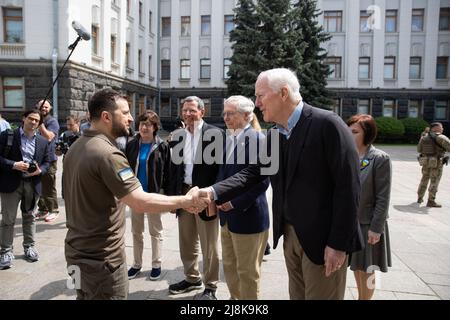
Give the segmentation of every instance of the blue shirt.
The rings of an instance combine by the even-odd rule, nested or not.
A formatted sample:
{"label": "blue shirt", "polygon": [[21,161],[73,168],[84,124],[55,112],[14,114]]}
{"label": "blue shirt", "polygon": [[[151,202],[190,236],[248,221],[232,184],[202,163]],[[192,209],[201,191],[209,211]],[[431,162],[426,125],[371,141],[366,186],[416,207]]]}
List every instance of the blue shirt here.
{"label": "blue shirt", "polygon": [[139,161],[137,177],[141,184],[145,192],[149,192],[148,187],[148,181],[147,164],[147,160],[150,154],[152,143],[141,143],[140,147],[139,156]]}
{"label": "blue shirt", "polygon": [[55,153],[56,143],[57,138],[58,140],[60,126],[59,125],[58,121],[53,117],[52,116],[48,116],[43,122],[47,130],[53,132],[55,136],[52,140],[49,145],[49,160],[52,162],[57,160],[57,157]]}
{"label": "blue shirt", "polygon": [[280,133],[286,136],[286,139],[289,139],[293,129],[296,125],[300,119],[304,104],[302,100],[300,102],[291,115],[288,120],[288,126],[287,131],[285,128],[278,124],[276,126]]}
{"label": "blue shirt", "polygon": [[0,132],[2,132],[8,129],[11,129],[10,124],[4,119],[0,119]]}
{"label": "blue shirt", "polygon": [[36,133],[34,133],[32,137],[28,137],[24,132],[22,127],[18,130],[20,130],[21,146],[21,150],[23,161],[28,162],[30,162],[34,160],[35,151],[36,145]]}

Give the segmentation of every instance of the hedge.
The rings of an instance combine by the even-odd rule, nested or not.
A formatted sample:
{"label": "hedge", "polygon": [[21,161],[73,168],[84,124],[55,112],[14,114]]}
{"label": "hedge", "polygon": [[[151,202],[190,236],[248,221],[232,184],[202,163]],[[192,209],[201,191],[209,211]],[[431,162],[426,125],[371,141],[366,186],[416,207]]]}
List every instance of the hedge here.
{"label": "hedge", "polygon": [[377,125],[378,133],[377,137],[376,142],[398,143],[403,141],[404,137],[405,129],[404,124],[399,120],[394,118],[388,117],[379,117],[374,119]]}
{"label": "hedge", "polygon": [[429,126],[429,125],[425,120],[418,118],[406,118],[401,120],[405,128],[404,141],[408,143],[418,143],[421,133],[423,132],[425,128]]}

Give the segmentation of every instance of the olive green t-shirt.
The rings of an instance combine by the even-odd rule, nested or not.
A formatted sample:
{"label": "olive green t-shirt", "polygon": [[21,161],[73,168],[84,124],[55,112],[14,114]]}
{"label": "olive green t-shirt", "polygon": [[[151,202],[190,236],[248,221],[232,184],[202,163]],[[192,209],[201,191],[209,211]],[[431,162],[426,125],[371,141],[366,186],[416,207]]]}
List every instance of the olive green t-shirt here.
{"label": "olive green t-shirt", "polygon": [[125,155],[116,147],[114,141],[99,132],[91,130],[87,130],[70,148],[64,159],[63,180],[68,232],[65,241],[65,250],[66,260],[69,265],[79,263],[86,259],[90,260],[105,261],[111,268],[116,268],[125,262],[124,240],[125,222],[125,206],[117,201],[142,185],[134,175]]}

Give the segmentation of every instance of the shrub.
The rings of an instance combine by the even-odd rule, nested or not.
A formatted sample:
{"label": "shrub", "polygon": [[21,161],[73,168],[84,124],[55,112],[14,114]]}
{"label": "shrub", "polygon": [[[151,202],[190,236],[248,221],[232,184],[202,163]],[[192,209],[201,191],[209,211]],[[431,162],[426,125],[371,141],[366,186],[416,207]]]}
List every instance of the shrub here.
{"label": "shrub", "polygon": [[376,142],[398,143],[402,141],[405,132],[405,128],[403,124],[400,120],[394,118],[388,117],[381,117],[375,118],[376,126],[377,124],[378,133],[377,137]]}
{"label": "shrub", "polygon": [[421,134],[425,128],[429,126],[429,125],[425,120],[418,118],[406,118],[401,120],[405,128],[404,140],[408,143],[418,143]]}

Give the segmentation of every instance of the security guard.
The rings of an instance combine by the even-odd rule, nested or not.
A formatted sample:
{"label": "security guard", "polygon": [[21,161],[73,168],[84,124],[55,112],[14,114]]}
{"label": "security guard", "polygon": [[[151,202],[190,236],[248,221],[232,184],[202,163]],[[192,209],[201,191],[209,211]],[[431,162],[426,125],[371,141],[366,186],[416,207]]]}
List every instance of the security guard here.
{"label": "security guard", "polygon": [[126,99],[113,90],[105,89],[94,94],[88,104],[92,125],[70,148],[64,160],[63,184],[66,191],[65,198],[68,230],[65,242],[65,253],[69,273],[74,278],[77,291],[77,299],[126,299],[128,295],[128,282],[124,244],[125,218],[125,204],[137,212],[158,213],[186,207],[191,212],[199,212],[210,202],[198,192],[198,187],[186,195],[170,197],[152,193],[145,193],[129,164],[126,157],[115,145],[115,139],[127,133],[133,119]]}
{"label": "security guard", "polygon": [[450,142],[449,138],[442,134],[443,130],[442,123],[436,122],[431,124],[429,132],[426,130],[422,136],[417,147],[419,154],[419,162],[422,167],[422,178],[418,188],[418,203],[422,203],[425,192],[429,181],[431,182],[428,191],[428,198],[427,207],[434,207],[439,208],[443,206],[435,202],[436,194],[438,190],[438,186],[442,175],[443,165],[446,160],[448,160],[448,156],[444,158],[446,151],[450,151]]}

